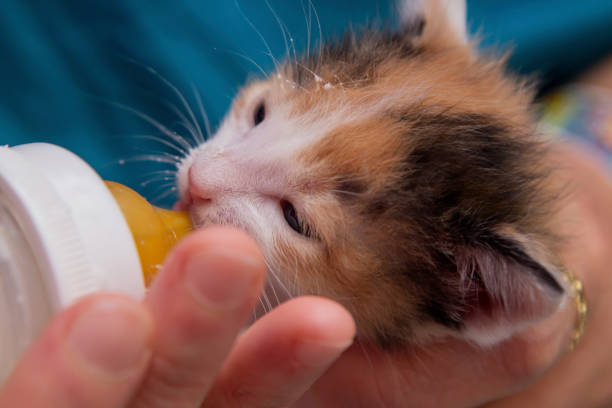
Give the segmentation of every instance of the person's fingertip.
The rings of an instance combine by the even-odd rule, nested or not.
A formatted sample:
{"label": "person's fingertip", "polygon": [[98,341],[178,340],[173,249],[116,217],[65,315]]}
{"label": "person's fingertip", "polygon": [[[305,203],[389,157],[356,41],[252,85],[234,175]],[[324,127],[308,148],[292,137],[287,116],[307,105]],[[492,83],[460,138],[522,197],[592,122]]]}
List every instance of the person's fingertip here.
{"label": "person's fingertip", "polygon": [[297,350],[297,357],[302,361],[306,363],[317,364],[324,364],[338,357],[353,344],[356,328],[354,320],[348,311],[340,305],[332,301],[321,298],[303,299],[310,303],[308,317],[311,334],[305,337],[300,343]]}
{"label": "person's fingertip", "polygon": [[191,254],[186,261],[185,269],[186,277],[186,285],[196,300],[203,303],[205,307],[220,308],[227,310],[234,309],[245,303],[246,298],[256,296],[262,281],[261,266],[257,259],[246,254],[215,245],[197,253]]}
{"label": "person's fingertip", "polygon": [[156,332],[153,357],[145,378],[132,402],[134,406],[151,406],[153,401],[175,401],[182,406],[199,406],[217,375],[239,332],[249,320],[265,279],[265,263],[254,241],[243,232],[235,229],[213,227],[195,231],[178,245],[147,294],[145,301],[152,311],[155,319]]}
{"label": "person's fingertip", "polygon": [[263,261],[261,253],[257,244],[253,238],[243,230],[229,226],[209,226],[211,227],[204,228],[197,232],[202,238],[217,245],[237,250],[239,249],[243,251],[251,254],[256,257],[261,261]]}
{"label": "person's fingertip", "polygon": [[151,340],[153,329],[152,319],[147,311],[137,302],[118,296],[113,296],[93,300],[85,305],[83,309],[70,325],[66,334],[66,345],[71,355],[85,366],[104,374],[115,377],[129,374],[141,368],[151,355]]}
{"label": "person's fingertip", "polygon": [[299,300],[306,302],[304,305],[308,310],[308,317],[312,326],[316,326],[319,334],[324,342],[343,344],[352,340],[356,332],[356,327],[354,319],[348,310],[336,302],[326,298],[316,297],[306,297]]}

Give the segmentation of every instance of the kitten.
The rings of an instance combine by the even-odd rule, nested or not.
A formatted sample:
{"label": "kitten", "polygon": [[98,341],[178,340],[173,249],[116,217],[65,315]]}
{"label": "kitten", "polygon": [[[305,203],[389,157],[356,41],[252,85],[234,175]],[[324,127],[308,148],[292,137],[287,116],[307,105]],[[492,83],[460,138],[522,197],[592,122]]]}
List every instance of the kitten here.
{"label": "kitten", "polygon": [[267,295],[284,298],[306,294],[327,296],[343,304],[355,316],[360,339],[391,347],[451,334],[484,346],[494,344],[554,312],[566,297],[550,225],[552,206],[543,146],[535,132],[531,90],[520,81],[505,74],[503,62],[480,56],[468,39],[465,24],[465,2],[457,0],[405,0],[402,9],[402,29],[396,32],[367,29],[359,34],[349,32],[339,41],[323,45],[319,53],[286,62],[266,79],[250,83],[242,90],[213,139],[193,150],[182,162],[178,174],[182,205],[189,208],[195,225],[230,224],[244,229],[257,240],[267,260],[270,285]]}

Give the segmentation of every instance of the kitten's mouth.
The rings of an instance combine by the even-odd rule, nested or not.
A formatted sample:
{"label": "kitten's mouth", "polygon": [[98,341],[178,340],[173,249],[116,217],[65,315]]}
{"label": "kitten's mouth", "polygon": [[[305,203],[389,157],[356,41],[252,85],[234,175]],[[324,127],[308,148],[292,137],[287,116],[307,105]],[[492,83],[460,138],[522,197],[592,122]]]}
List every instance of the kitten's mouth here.
{"label": "kitten's mouth", "polygon": [[194,203],[194,201],[193,197],[189,191],[189,189],[182,194],[181,195],[179,200],[173,205],[172,209],[178,211],[189,211],[191,207]]}
{"label": "kitten's mouth", "polygon": [[185,201],[179,200],[173,205],[172,209],[176,211],[188,211],[189,209],[189,203],[188,205]]}

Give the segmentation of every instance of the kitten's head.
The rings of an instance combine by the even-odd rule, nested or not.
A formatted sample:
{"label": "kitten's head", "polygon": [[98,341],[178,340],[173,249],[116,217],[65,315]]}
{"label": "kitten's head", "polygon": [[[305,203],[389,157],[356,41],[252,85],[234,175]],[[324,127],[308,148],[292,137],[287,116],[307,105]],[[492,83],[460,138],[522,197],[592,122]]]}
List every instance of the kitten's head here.
{"label": "kitten's head", "polygon": [[530,106],[532,94],[514,79],[503,75],[503,63],[479,57],[466,38],[464,3],[456,0],[407,1],[402,13],[404,23],[402,32],[367,30],[361,34],[349,33],[342,39],[296,61],[289,61],[266,79],[244,87],[215,136],[186,157],[178,173],[182,201],[189,206],[195,225],[218,223],[240,226],[257,240],[268,262],[271,300],[303,294],[327,295],[346,306],[355,315],[360,337],[386,345],[418,340],[431,336],[451,333],[487,345],[501,340],[521,328],[552,313],[563,299],[553,241],[548,229],[548,197],[540,143],[535,139]]}

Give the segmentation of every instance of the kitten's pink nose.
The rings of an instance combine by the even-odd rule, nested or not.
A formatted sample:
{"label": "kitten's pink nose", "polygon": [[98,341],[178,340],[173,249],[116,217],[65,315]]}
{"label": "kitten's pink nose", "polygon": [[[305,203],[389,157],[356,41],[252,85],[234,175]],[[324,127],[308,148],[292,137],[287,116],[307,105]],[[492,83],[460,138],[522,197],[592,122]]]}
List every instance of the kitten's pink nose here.
{"label": "kitten's pink nose", "polygon": [[221,157],[214,160],[195,160],[188,172],[188,191],[194,202],[213,201],[235,190],[236,186],[236,179],[234,169],[230,162]]}
{"label": "kitten's pink nose", "polygon": [[187,189],[190,193],[194,203],[205,201],[220,201],[247,194],[253,194],[255,183],[263,184],[261,180],[267,180],[271,177],[259,167],[253,165],[247,161],[234,159],[230,154],[219,153],[212,156],[206,152],[199,156],[195,157],[188,171],[187,183]]}
{"label": "kitten's pink nose", "polygon": [[188,188],[186,194],[189,198],[192,203],[194,202],[211,201],[215,195],[214,188],[206,183],[204,178],[198,177],[197,173],[197,169],[194,169],[195,165],[193,165],[189,168],[188,175]]}

